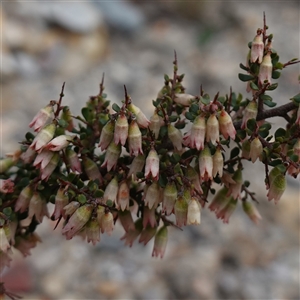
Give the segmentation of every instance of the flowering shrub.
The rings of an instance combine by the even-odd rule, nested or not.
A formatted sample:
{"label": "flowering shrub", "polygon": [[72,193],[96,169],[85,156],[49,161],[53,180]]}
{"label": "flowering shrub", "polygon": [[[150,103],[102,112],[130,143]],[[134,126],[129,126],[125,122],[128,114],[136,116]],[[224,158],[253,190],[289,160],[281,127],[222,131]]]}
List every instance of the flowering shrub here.
{"label": "flowering shrub", "polygon": [[[228,96],[220,96],[218,92],[212,99],[201,87],[199,96],[187,94],[183,85],[184,74],[179,74],[176,52],[172,77],[164,75],[164,84],[153,103],[154,108],[153,115],[148,119],[136,105],[125,89],[125,96],[121,107],[116,104],[111,106],[104,91],[104,77],[101,82],[99,94],[90,98],[81,111],[82,116],[73,116],[69,107],[63,106],[64,84],[58,101],[53,100],[45,107],[40,110],[29,125],[36,133],[26,133],[20,149],[0,160],[0,189],[1,193],[0,212],[0,271],[10,264],[11,247],[18,249],[26,257],[40,240],[35,230],[45,217],[62,224],[62,233],[68,240],[78,235],[95,245],[100,241],[101,234],[111,234],[117,221],[126,231],[121,239],[130,247],[136,239],[145,245],[154,238],[153,256],[163,257],[167,243],[169,226],[180,227],[200,223],[200,212],[207,206],[224,224],[228,222],[237,205],[242,205],[244,212],[255,224],[262,218],[255,205],[255,194],[249,190],[250,182],[243,180],[243,161],[259,162],[265,165],[266,198],[278,202],[285,191],[287,174],[296,178],[300,171],[300,94],[291,98],[289,103],[277,107],[270,94],[279,84],[273,81],[279,78],[283,69],[299,62],[296,58],[282,64],[272,45],[273,35],[268,35],[265,20],[263,28],[258,30],[253,42],[249,43],[249,51],[246,65],[240,64],[243,73],[239,74],[240,80],[247,83],[248,99],[231,91]],[[272,126],[266,119],[280,115],[285,121],[285,127],[277,129],[275,133],[271,133]],[[209,194],[213,195],[212,201],[208,202]]]}

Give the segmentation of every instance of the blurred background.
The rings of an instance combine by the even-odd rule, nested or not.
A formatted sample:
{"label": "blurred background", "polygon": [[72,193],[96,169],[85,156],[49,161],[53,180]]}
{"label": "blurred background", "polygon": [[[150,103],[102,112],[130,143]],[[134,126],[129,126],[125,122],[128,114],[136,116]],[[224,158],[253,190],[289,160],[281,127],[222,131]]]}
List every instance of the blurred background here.
{"label": "blurred background", "polygon": [[[70,106],[73,114],[77,115],[89,96],[98,94],[101,77],[105,72],[105,86],[108,97],[112,102],[121,103],[124,83],[135,104],[141,107],[149,118],[152,113],[152,103],[163,84],[163,75],[172,73],[174,49],[177,53],[180,73],[186,73],[184,84],[189,94],[199,94],[200,83],[212,97],[218,92],[224,96],[232,86],[233,91],[243,93],[246,98],[245,84],[238,80],[239,63],[245,63],[248,50],[247,44],[254,38],[257,28],[263,27],[263,12],[266,13],[269,32],[274,34],[273,46],[279,53],[281,62],[286,62],[295,57],[299,57],[300,5],[298,1],[275,2],[271,1],[97,1],[90,2],[54,1],[30,1],[1,2],[1,156],[14,150],[27,131],[27,126],[37,111],[52,99],[57,99],[62,85],[66,81],[64,104]],[[24,259],[16,252],[13,266],[3,276],[9,288],[29,299],[236,299],[299,299],[299,180],[290,179],[288,189],[278,204],[267,203],[263,168],[247,165],[247,179],[252,181],[251,189],[256,192],[263,221],[256,227],[238,207],[226,226],[207,209],[202,210],[202,224],[197,227],[186,227],[183,232],[175,229],[169,230],[169,240],[165,256],[162,260],[152,258],[152,241],[146,247],[136,244],[127,249],[120,240],[124,230],[118,227],[112,237],[102,236],[99,244],[93,247],[77,238],[66,242],[59,230],[53,231],[53,223],[45,220],[38,230],[43,242],[33,249],[30,257]],[[299,68],[296,64],[284,71],[279,82],[279,87],[272,95],[275,102],[284,103],[299,92],[298,78]],[[280,127],[282,120],[274,118],[269,121]]]}

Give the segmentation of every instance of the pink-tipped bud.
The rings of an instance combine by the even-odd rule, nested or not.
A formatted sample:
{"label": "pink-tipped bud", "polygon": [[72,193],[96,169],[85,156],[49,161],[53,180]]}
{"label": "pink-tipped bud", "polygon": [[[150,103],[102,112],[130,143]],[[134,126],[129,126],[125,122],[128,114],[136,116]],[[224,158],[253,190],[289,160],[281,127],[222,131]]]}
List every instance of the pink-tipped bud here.
{"label": "pink-tipped bud", "polygon": [[92,214],[93,208],[93,206],[87,204],[80,207],[73,213],[68,222],[62,230],[62,234],[66,235],[66,239],[70,239],[84,227],[89,220]]}
{"label": "pink-tipped bud", "polygon": [[162,211],[167,215],[170,215],[172,212],[173,211],[175,202],[178,196],[178,192],[176,186],[177,185],[173,182],[169,182],[166,186],[163,191],[163,207]]}
{"label": "pink-tipped bud", "polygon": [[187,225],[199,225],[201,222],[201,206],[197,199],[194,197],[193,196],[188,204],[187,221]]}
{"label": "pink-tipped bud", "polygon": [[262,61],[264,52],[264,47],[263,38],[261,33],[260,33],[256,35],[252,43],[251,50],[250,62],[254,63],[258,60],[259,65]]}
{"label": "pink-tipped bud", "polygon": [[140,108],[131,103],[128,105],[128,109],[135,115],[138,125],[143,128],[147,128],[149,126],[150,122],[145,115],[141,110]]}
{"label": "pink-tipped bud", "polygon": [[157,229],[156,227],[147,226],[147,227],[142,230],[139,240],[139,243],[143,243],[145,245],[155,236]]}
{"label": "pink-tipped bud", "polygon": [[145,156],[143,155],[139,155],[135,157],[132,162],[128,173],[128,177],[129,177],[133,174],[135,179],[137,177],[135,176],[137,172],[141,172],[142,171],[145,164]]}
{"label": "pink-tipped bud", "polygon": [[120,143],[124,146],[126,142],[128,135],[128,121],[126,115],[122,114],[120,114],[117,119],[115,124],[114,139],[115,144],[119,145],[118,144]]}
{"label": "pink-tipped bud", "polygon": [[155,111],[153,115],[152,115],[150,119],[150,123],[149,127],[153,132],[155,136],[156,140],[157,139],[159,135],[160,129],[163,125],[164,123],[163,118],[158,115],[156,111]]}
{"label": "pink-tipped bud", "polygon": [[102,176],[100,173],[99,169],[97,165],[94,161],[87,157],[83,157],[82,161],[83,163],[83,167],[86,174],[90,180],[99,180],[99,182],[102,182]]}
{"label": "pink-tipped bud", "polygon": [[212,176],[215,177],[218,173],[220,178],[221,177],[223,176],[223,171],[224,161],[222,153],[220,149],[218,148],[217,147],[215,154],[213,156],[213,165]]}
{"label": "pink-tipped bud", "polygon": [[64,208],[69,203],[69,199],[67,193],[66,194],[66,189],[61,187],[61,188],[58,189],[55,199],[55,206],[54,211],[51,217],[52,220],[56,220],[61,217],[66,218],[66,216]]}
{"label": "pink-tipped bud", "polygon": [[231,118],[229,114],[223,109],[221,110],[219,117],[219,126],[221,134],[223,135],[225,139],[228,139],[229,136],[233,141],[235,139],[236,131]]}
{"label": "pink-tipped bud", "polygon": [[206,141],[209,142],[210,142],[214,145],[216,145],[217,142],[219,142],[219,123],[217,117],[216,118],[215,114],[211,114],[208,119],[206,125]]}
{"label": "pink-tipped bud", "polygon": [[117,163],[121,153],[121,146],[119,143],[117,146],[113,140],[108,147],[105,155],[105,159],[102,165],[100,166],[102,167],[106,166],[108,172],[117,165]]}
{"label": "pink-tipped bud", "polygon": [[145,204],[143,211],[143,228],[146,228],[147,226],[148,225],[152,227],[156,227],[157,225],[155,213],[157,208],[153,207],[151,209],[147,206]]}
{"label": "pink-tipped bud", "polygon": [[262,218],[259,212],[255,206],[251,203],[247,201],[243,201],[242,206],[244,211],[251,220],[256,224],[258,224],[258,223]]}
{"label": "pink-tipped bud", "polygon": [[134,226],[135,228],[130,230],[127,232],[125,234],[121,239],[121,240],[125,240],[125,245],[131,247],[133,243],[140,234],[142,230],[142,219],[140,218],[135,221]]}
{"label": "pink-tipped bud", "polygon": [[174,207],[174,211],[176,219],[176,224],[180,227],[185,226],[187,222],[187,218],[188,204],[185,198],[181,196],[176,200]]}
{"label": "pink-tipped bud", "polygon": [[143,154],[142,145],[142,135],[138,125],[136,121],[134,119],[130,124],[129,126],[128,139],[129,150],[130,154],[136,156],[139,154]]}
{"label": "pink-tipped bud", "polygon": [[212,201],[209,206],[209,209],[217,214],[225,207],[230,200],[230,197],[227,196],[228,190],[226,187],[223,187],[216,193]]}
{"label": "pink-tipped bud", "polygon": [[199,159],[199,166],[200,176],[203,181],[205,181],[212,180],[213,178],[212,174],[213,170],[213,160],[209,147],[205,146],[205,148],[200,152]]}
{"label": "pink-tipped bud", "polygon": [[181,131],[172,125],[170,123],[168,126],[168,136],[170,139],[173,145],[176,150],[181,151],[182,149],[182,143],[183,139]]}
{"label": "pink-tipped bud", "polygon": [[51,105],[47,105],[47,106],[43,108],[38,112],[30,123],[29,126],[31,129],[33,126],[34,131],[39,131],[46,123],[50,117],[53,112],[53,106]]}
{"label": "pink-tipped bud", "polygon": [[271,54],[269,51],[264,57],[259,69],[258,80],[259,84],[262,85],[263,85],[265,81],[266,81],[271,84],[272,75],[273,67],[271,58]]}
{"label": "pink-tipped bud", "polygon": [[114,135],[114,133],[115,123],[112,121],[108,121],[104,126],[102,129],[100,137],[99,146],[101,149],[102,150],[108,149],[107,148],[113,139]]}
{"label": "pink-tipped bud", "polygon": [[174,102],[178,104],[180,104],[187,107],[190,106],[191,102],[195,99],[195,96],[188,94],[180,94],[176,93],[174,98]]}
{"label": "pink-tipped bud", "polygon": [[122,210],[123,212],[126,208],[128,211],[129,207],[129,199],[130,201],[129,188],[128,184],[126,181],[122,181],[120,184],[118,191],[117,198],[117,204],[118,208]]}
{"label": "pink-tipped bud", "polygon": [[152,256],[163,258],[165,252],[168,239],[168,231],[166,226],[162,226],[158,231],[155,236],[154,246],[152,254]]}
{"label": "pink-tipped bud", "polygon": [[116,203],[119,187],[118,181],[116,175],[109,183],[106,187],[104,193],[103,197],[104,201],[105,204],[107,200],[111,200],[114,203]]}
{"label": "pink-tipped bud", "polygon": [[87,238],[87,242],[90,243],[90,242],[94,245],[100,241],[100,227],[97,218],[91,218],[87,223],[85,227],[85,233]]}
{"label": "pink-tipped bud", "polygon": [[114,221],[113,214],[111,212],[107,212],[106,214],[105,212],[101,218],[101,223],[100,225],[101,229],[101,233],[107,232],[106,233],[109,235],[111,235],[114,228]]}
{"label": "pink-tipped bud", "polygon": [[82,172],[80,160],[79,161],[78,155],[75,151],[70,148],[67,148],[65,152],[66,153],[66,157],[68,164],[68,165],[73,172],[77,172],[80,173]]}
{"label": "pink-tipped bud", "polygon": [[145,177],[149,178],[151,173],[153,179],[156,180],[158,180],[159,176],[159,157],[155,149],[153,147],[149,152],[149,153],[146,159],[145,172]]}
{"label": "pink-tipped bud", "polygon": [[44,169],[41,169],[41,179],[47,181],[57,166],[59,162],[60,158],[59,154],[55,152],[50,161]]}
{"label": "pink-tipped bud", "polygon": [[43,147],[53,138],[55,131],[56,127],[54,123],[51,123],[42,128],[36,136],[30,146],[33,149],[38,152],[40,152]]}
{"label": "pink-tipped bud", "polygon": [[258,111],[257,103],[254,101],[250,101],[246,107],[244,111],[244,115],[243,116],[241,128],[244,129],[245,129],[247,125],[247,121],[250,119],[256,119]]}
{"label": "pink-tipped bud", "polygon": [[261,142],[259,138],[257,137],[253,139],[250,145],[250,151],[249,156],[251,159],[252,163],[253,163],[258,159],[256,158],[261,158],[262,153],[263,151],[263,147]]}
{"label": "pink-tipped bud", "polygon": [[239,168],[234,174],[232,178],[235,182],[234,184],[230,184],[229,187],[228,194],[226,195],[230,196],[229,195],[233,197],[233,199],[238,199],[236,198],[240,197],[241,189],[243,181],[242,174],[242,170]]}
{"label": "pink-tipped bud", "polygon": [[232,197],[230,197],[230,199],[228,203],[226,204],[224,208],[223,208],[216,214],[217,218],[223,220],[223,223],[229,223],[229,219],[232,214],[236,208],[237,204],[237,199],[235,199]]}
{"label": "pink-tipped bud", "polygon": [[190,134],[184,138],[185,140],[185,145],[192,147],[190,148],[195,148],[198,150],[200,150],[204,148],[204,144],[206,129],[206,123],[205,118],[201,116],[197,116],[195,119],[191,128]]}
{"label": "pink-tipped bud", "polygon": [[145,205],[149,207],[150,210],[153,206],[154,207],[156,208],[159,202],[160,196],[160,192],[158,183],[154,181],[147,189],[145,193],[145,197],[144,201]]}
{"label": "pink-tipped bud", "polygon": [[118,217],[121,223],[121,224],[125,231],[126,232],[130,231],[135,229],[135,225],[133,220],[131,212],[129,210],[125,210],[123,211],[119,210],[118,213]]}
{"label": "pink-tipped bud", "polygon": [[64,207],[63,209],[65,213],[65,215],[71,215],[80,207],[80,203],[76,201],[71,201],[70,203],[65,206]]}
{"label": "pink-tipped bud", "polygon": [[69,144],[74,138],[74,137],[67,135],[60,135],[51,140],[44,148],[45,149],[47,149],[51,151],[59,151],[67,147]]}
{"label": "pink-tipped bud", "polygon": [[[268,192],[267,195],[268,200],[271,201],[273,198],[274,200],[276,205],[278,201],[279,201],[283,194],[286,188],[286,179],[284,175],[276,168],[273,168],[269,175],[270,183],[270,187]],[[272,173],[273,170],[274,176]]]}

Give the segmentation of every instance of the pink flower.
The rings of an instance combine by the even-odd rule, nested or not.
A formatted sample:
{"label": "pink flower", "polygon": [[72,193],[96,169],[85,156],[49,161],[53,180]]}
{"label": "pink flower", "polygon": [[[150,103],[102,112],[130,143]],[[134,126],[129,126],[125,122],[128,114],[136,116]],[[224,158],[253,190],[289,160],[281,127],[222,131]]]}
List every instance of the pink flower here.
{"label": "pink flower", "polygon": [[223,109],[221,110],[219,117],[219,126],[221,134],[223,135],[225,139],[228,139],[229,136],[233,141],[235,139],[236,131],[231,118],[229,114]]}
{"label": "pink flower", "polygon": [[152,132],[153,132],[156,139],[158,138],[161,126],[162,127],[164,123],[163,118],[159,116],[156,111],[155,111],[153,115],[152,117],[151,115],[149,127]]}
{"label": "pink flower", "polygon": [[47,181],[57,166],[59,162],[60,158],[59,154],[55,152],[51,159],[49,163],[48,163],[44,169],[41,169],[41,179]]}
{"label": "pink flower", "polygon": [[250,145],[250,151],[249,156],[251,159],[252,163],[253,163],[258,159],[256,158],[261,158],[262,152],[263,154],[263,147],[261,142],[259,138],[257,137],[253,139]]}
{"label": "pink flower", "polygon": [[153,179],[156,180],[158,180],[159,176],[159,158],[157,153],[155,149],[153,147],[149,152],[149,153],[146,159],[145,172],[145,177],[148,178],[150,177],[150,173],[151,174]]}
{"label": "pink flower", "polygon": [[9,193],[13,193],[14,189],[14,182],[10,179],[0,179],[0,192],[5,194]]}
{"label": "pink flower", "polygon": [[114,220],[113,216],[111,212],[106,212],[102,215],[101,220],[101,225],[100,223],[101,233],[107,232],[106,233],[109,235],[111,235],[114,228]]}
{"label": "pink flower", "polygon": [[143,154],[142,145],[142,135],[137,123],[134,119],[130,124],[129,127],[128,139],[129,149],[130,154],[136,156],[139,154]]}
{"label": "pink flower", "polygon": [[152,254],[152,256],[163,258],[166,248],[168,237],[168,231],[166,226],[162,226],[158,231],[155,236],[154,246]]}
{"label": "pink flower", "polygon": [[250,101],[246,107],[244,111],[244,115],[243,116],[241,128],[244,129],[246,128],[247,122],[250,119],[256,119],[258,111],[257,103],[254,101]]}
{"label": "pink flower", "polygon": [[74,172],[82,173],[80,172],[82,172],[80,160],[79,161],[78,155],[75,151],[70,148],[68,148],[65,150],[66,158],[68,163],[68,167]]}
{"label": "pink flower", "polygon": [[213,165],[213,161],[211,153],[209,147],[205,146],[205,148],[200,152],[199,159],[199,166],[200,176],[203,181],[213,180],[212,179]]}
{"label": "pink flower", "polygon": [[120,220],[121,224],[125,231],[126,232],[130,231],[135,229],[135,227],[131,212],[129,210],[125,210],[123,211],[119,210],[118,213],[118,219]]}
{"label": "pink flower", "polygon": [[197,116],[194,121],[189,134],[188,135],[184,137],[184,143],[186,146],[190,146],[191,148],[195,148],[198,150],[200,150],[204,148],[204,144],[206,129],[206,123],[205,118],[201,116]]}
{"label": "pink flower", "polygon": [[114,131],[115,123],[111,120],[107,122],[102,129],[100,137],[99,146],[101,149],[102,150],[108,149],[107,148],[111,142],[114,136]]}
{"label": "pink flower", "polygon": [[51,160],[54,155],[54,152],[47,150],[43,149],[36,157],[34,163],[33,161],[33,166],[34,166],[43,170],[49,164]]}
{"label": "pink flower", "polygon": [[109,200],[113,202],[114,203],[116,203],[119,187],[118,181],[116,175],[108,184],[105,189],[103,197],[104,203]]}
{"label": "pink flower", "polygon": [[31,255],[30,250],[36,246],[37,242],[41,242],[41,240],[37,234],[35,233],[30,233],[25,236],[17,236],[15,245],[13,246],[22,253],[24,257]]}
{"label": "pink flower", "polygon": [[176,186],[177,185],[173,182],[169,182],[166,186],[163,191],[163,206],[162,210],[166,215],[170,215],[172,212],[173,211],[175,202],[178,196],[178,192]]}
{"label": "pink flower", "polygon": [[139,126],[143,128],[147,128],[149,126],[150,122],[144,114],[138,107],[131,103],[128,106],[128,108],[136,117],[137,122]]}
{"label": "pink flower", "polygon": [[183,94],[176,93],[174,98],[174,102],[178,104],[180,104],[187,107],[190,106],[191,102],[195,99],[195,96],[189,94],[185,94],[181,93]]}
{"label": "pink flower", "polygon": [[230,194],[233,198],[234,199],[238,199],[236,198],[240,197],[241,189],[243,181],[242,174],[242,170],[239,168],[234,174],[232,178],[235,182],[234,184],[230,184],[229,186],[228,195],[227,193],[228,197]]}
{"label": "pink flower", "polygon": [[123,147],[125,145],[128,135],[128,122],[127,118],[124,113],[123,113],[118,116],[118,117],[115,124],[114,138],[114,142],[117,146],[120,142]]}
{"label": "pink flower", "polygon": [[201,215],[200,217],[201,210],[201,206],[197,199],[194,197],[192,197],[190,202],[188,203],[187,220],[187,224],[189,225],[193,224],[194,225],[199,225],[201,221]]}
{"label": "pink flower", "polygon": [[215,177],[218,173],[220,178],[221,177],[223,176],[223,171],[224,161],[222,153],[220,149],[218,148],[217,147],[215,154],[213,156],[213,165],[212,176]]}
{"label": "pink flower", "polygon": [[206,125],[206,140],[207,142],[211,142],[215,146],[218,141],[219,143],[219,123],[215,114],[211,114],[208,119]]}
{"label": "pink flower", "polygon": [[230,197],[227,196],[228,190],[226,187],[224,187],[218,191],[215,195],[213,199],[208,208],[217,214],[225,207],[230,200]]}
{"label": "pink flower", "polygon": [[39,131],[46,123],[50,117],[53,112],[53,106],[49,104],[38,112],[30,123],[29,126],[31,129],[33,126],[34,131]]}
{"label": "pink flower", "polygon": [[142,230],[142,219],[140,218],[138,219],[137,219],[134,225],[135,225],[135,228],[130,230],[127,232],[125,234],[121,239],[121,240],[125,240],[125,245],[127,245],[131,248],[133,243],[140,234]]}
{"label": "pink flower", "polygon": [[134,178],[136,178],[136,173],[142,171],[145,164],[145,156],[143,155],[139,155],[135,157],[134,158],[132,162],[129,170],[127,178],[133,175],[134,175]]}
{"label": "pink flower", "polygon": [[94,245],[100,241],[100,227],[97,219],[95,218],[91,218],[87,223],[85,227],[85,232],[88,244],[89,243],[91,242]]}
{"label": "pink flower", "polygon": [[66,218],[64,207],[68,205],[69,201],[68,194],[67,196],[66,189],[61,187],[62,188],[59,188],[56,194],[55,201],[55,206],[54,211],[51,217],[52,220],[56,220],[61,217]]}
{"label": "pink flower", "polygon": [[117,167],[116,166],[121,153],[121,144],[116,144],[113,140],[108,147],[106,152],[105,155],[105,159],[101,167],[105,167],[106,166],[108,172],[113,168]]}
{"label": "pink flower", "polygon": [[168,126],[168,136],[170,139],[173,145],[176,150],[181,151],[182,149],[182,143],[183,139],[181,131],[172,125],[170,123]]}
{"label": "pink flower", "polygon": [[86,174],[90,180],[96,180],[98,179],[100,183],[103,181],[102,175],[101,174],[97,165],[94,161],[87,157],[83,157],[82,161],[83,163],[83,167]]}
{"label": "pink flower", "polygon": [[139,240],[139,243],[143,243],[145,245],[155,236],[157,229],[156,227],[147,226],[147,227],[142,230]]}
{"label": "pink flower", "polygon": [[60,135],[51,140],[48,144],[44,146],[44,148],[53,151],[59,151],[67,147],[69,144],[74,138],[74,136],[64,135]]}
{"label": "pink flower", "polygon": [[26,211],[29,206],[30,200],[33,194],[33,191],[31,186],[29,185],[22,189],[22,190],[16,202],[15,207],[15,212],[20,211],[20,213],[22,213]]}
{"label": "pink flower", "polygon": [[36,155],[36,151],[33,149],[29,147],[28,147],[26,151],[21,154],[21,159],[25,162],[23,163],[28,164],[32,162]]}
{"label": "pink flower", "polygon": [[157,208],[153,207],[151,209],[147,206],[145,204],[143,211],[143,228],[146,228],[148,224],[152,227],[156,227],[157,225],[155,213]]}
{"label": "pink flower", "polygon": [[258,79],[258,83],[261,85],[263,85],[265,81],[266,81],[271,84],[272,75],[273,67],[271,58],[271,54],[269,51],[264,57],[259,69]]}
{"label": "pink flower", "polygon": [[122,181],[120,184],[118,191],[117,198],[117,205],[118,209],[121,209],[121,211],[124,211],[126,208],[128,211],[129,207],[129,202],[130,198],[129,191],[129,187],[126,181]]}
{"label": "pink flower", "polygon": [[216,215],[218,219],[222,219],[224,224],[229,222],[230,215],[231,216],[235,209],[237,204],[237,199],[235,199],[232,197],[231,196],[229,201],[225,206],[225,207],[220,210]]}
{"label": "pink flower", "polygon": [[244,211],[252,221],[256,224],[258,224],[259,220],[263,219],[262,218],[259,212],[255,206],[251,203],[247,201],[243,201],[242,206]]}
{"label": "pink flower", "polygon": [[153,209],[151,208],[154,207],[156,208],[159,202],[160,196],[160,192],[158,183],[154,181],[151,185],[147,187],[146,191],[144,192],[145,196],[145,197],[144,201],[145,205],[149,207],[149,209]]}
{"label": "pink flower", "polygon": [[252,43],[251,50],[251,55],[250,60],[253,64],[254,63],[258,60],[259,65],[262,61],[264,52],[264,47],[263,38],[261,32],[258,32],[258,33],[255,37]]}
{"label": "pink flower", "polygon": [[280,199],[284,192],[286,188],[286,180],[285,176],[281,173],[273,177],[271,174],[271,173],[275,168],[270,172],[269,180],[270,178],[270,187],[268,192],[267,195],[268,200],[271,201],[273,198],[275,202],[276,205]]}
{"label": "pink flower", "polygon": [[33,149],[38,152],[40,152],[43,147],[53,138],[55,131],[56,127],[54,123],[52,123],[47,125],[41,129],[35,138],[30,146]]}

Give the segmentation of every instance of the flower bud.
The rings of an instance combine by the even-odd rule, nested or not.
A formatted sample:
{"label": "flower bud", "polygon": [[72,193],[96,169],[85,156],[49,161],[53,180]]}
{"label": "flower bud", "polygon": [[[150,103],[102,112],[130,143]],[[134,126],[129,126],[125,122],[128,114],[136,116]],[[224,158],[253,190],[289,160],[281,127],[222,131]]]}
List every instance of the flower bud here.
{"label": "flower bud", "polygon": [[44,169],[41,169],[41,179],[47,181],[57,166],[59,162],[60,158],[59,154],[55,152],[50,161]]}
{"label": "flower bud", "polygon": [[176,185],[174,182],[168,182],[166,186],[163,191],[163,206],[162,210],[167,216],[171,214],[174,208],[174,205],[176,200],[178,196]]}
{"label": "flower bud", "polygon": [[228,189],[225,187],[223,187],[216,193],[213,199],[208,208],[212,211],[213,211],[217,214],[223,209],[230,200],[230,197],[227,196],[228,192]]}
{"label": "flower bud", "polygon": [[132,247],[133,242],[134,242],[141,232],[142,230],[142,220],[140,217],[139,220],[138,218],[134,224],[135,228],[126,232],[124,236],[120,239],[123,240],[125,240],[125,245],[129,245],[127,246]]}
{"label": "flower bud", "polygon": [[187,220],[187,224],[189,225],[193,224],[194,225],[199,225],[200,223],[200,218],[201,206],[197,199],[194,197],[192,197],[190,202],[188,203]]}
{"label": "flower bud", "polygon": [[117,205],[119,210],[120,208],[123,212],[126,208],[128,211],[129,207],[129,197],[130,199],[129,191],[129,187],[126,181],[122,181],[120,184],[118,191],[117,200]]}
{"label": "flower bud", "polygon": [[172,125],[170,123],[168,126],[168,135],[173,145],[176,150],[181,151],[182,149],[182,143],[183,139],[181,131]]}
{"label": "flower bud", "polygon": [[199,159],[199,166],[200,176],[203,181],[213,180],[212,179],[213,165],[213,161],[212,156],[210,150],[208,146],[204,146],[206,147],[200,152]]}
{"label": "flower bud", "polygon": [[71,201],[70,203],[63,207],[63,209],[65,213],[65,215],[71,215],[80,207],[80,203],[76,201]]}
{"label": "flower bud", "polygon": [[250,119],[256,119],[258,111],[257,103],[254,101],[250,101],[246,107],[244,111],[244,115],[243,116],[241,128],[244,129],[245,129],[247,125],[247,121]]}
{"label": "flower bud", "polygon": [[98,146],[103,150],[107,149],[107,148],[113,139],[114,135],[114,133],[115,123],[111,120],[107,122],[102,129],[100,137],[99,145]]}
{"label": "flower bud", "polygon": [[128,121],[126,115],[123,113],[118,116],[118,117],[115,124],[114,138],[114,142],[117,146],[120,142],[123,147],[125,145],[128,135]]}
{"label": "flower bud", "polygon": [[247,201],[243,201],[242,206],[244,211],[252,221],[256,224],[258,224],[259,220],[263,219],[262,218],[259,212],[255,206],[251,203]]}
{"label": "flower bud", "polygon": [[130,154],[136,156],[139,154],[143,154],[142,145],[142,135],[137,123],[134,119],[130,124],[129,127],[128,140],[129,150]]}
{"label": "flower bud", "polygon": [[156,227],[147,226],[147,227],[142,230],[139,240],[139,243],[143,243],[145,245],[155,236],[157,229]]}
{"label": "flower bud", "polygon": [[134,175],[134,178],[136,178],[135,174],[142,171],[145,164],[145,156],[143,155],[139,155],[135,157],[134,158],[132,162],[129,170],[127,178],[128,177],[131,177],[129,176]]}
{"label": "flower bud", "polygon": [[117,146],[113,140],[108,147],[105,155],[105,159],[102,165],[100,166],[102,167],[106,166],[108,172],[117,165],[118,160],[121,153],[121,146],[119,143]]}
{"label": "flower bud", "polygon": [[154,134],[156,139],[158,138],[161,126],[162,127],[164,123],[163,118],[159,116],[156,111],[155,111],[153,115],[150,119],[149,129],[150,128],[152,130]]}
{"label": "flower bud", "polygon": [[52,220],[56,220],[61,217],[66,218],[66,216],[64,208],[69,202],[68,196],[66,192],[66,188],[60,187],[57,192],[56,194],[55,201],[55,208],[53,213],[51,217]]}
{"label": "flower bud", "polygon": [[111,200],[112,202],[116,203],[119,187],[118,181],[116,175],[109,183],[106,187],[104,193],[103,197],[104,201],[105,204],[107,200]]}
{"label": "flower bud", "polygon": [[273,198],[275,202],[276,205],[280,199],[284,192],[286,188],[286,180],[285,176],[281,173],[277,175],[273,176],[271,173],[274,169],[278,169],[276,168],[274,168],[270,173],[269,180],[270,178],[270,188],[267,194],[268,199],[270,202]]}
{"label": "flower bud", "polygon": [[250,151],[249,155],[251,159],[252,163],[253,163],[258,159],[256,158],[261,158],[262,153],[263,151],[263,147],[261,142],[259,138],[257,137],[253,139],[250,145]]}
{"label": "flower bud", "polygon": [[79,161],[78,155],[75,151],[70,148],[68,148],[65,150],[66,156],[66,160],[67,158],[68,165],[73,172],[77,172],[80,173],[82,172],[80,160]]}
{"label": "flower bud", "polygon": [[130,111],[135,115],[138,125],[143,128],[147,128],[149,126],[150,122],[145,115],[141,110],[141,109],[134,105],[135,104],[130,103],[128,106],[129,111]]}
{"label": "flower bud", "polygon": [[41,129],[34,139],[31,145],[29,146],[33,149],[38,152],[53,138],[55,131],[56,127],[54,123],[52,123],[47,125]]}
{"label": "flower bud", "polygon": [[131,212],[129,210],[125,210],[123,211],[119,210],[118,213],[118,217],[121,223],[121,224],[125,231],[126,232],[130,231],[135,229],[135,227]]}
{"label": "flower bud", "polygon": [[211,114],[208,119],[206,125],[206,140],[207,142],[211,142],[215,146],[218,141],[219,143],[219,123],[215,114]]}
{"label": "flower bud", "polygon": [[191,102],[195,99],[195,96],[188,94],[182,94],[176,93],[174,98],[174,102],[178,104],[180,104],[187,107],[190,106]]}
{"label": "flower bud", "polygon": [[90,243],[90,242],[94,245],[100,241],[100,227],[97,219],[96,218],[92,218],[86,223],[85,230],[86,235],[87,239],[87,242]]}
{"label": "flower bud", "polygon": [[158,183],[154,181],[147,189],[147,190],[145,193],[145,197],[144,201],[145,205],[149,207],[150,210],[153,206],[154,207],[156,208],[158,204],[160,196],[160,192]]}
{"label": "flower bud", "polygon": [[114,228],[114,221],[113,216],[111,212],[106,212],[108,213],[104,213],[101,218],[101,223],[100,225],[101,229],[101,233],[107,232],[106,233],[110,236]]}
{"label": "flower bud", "polygon": [[51,140],[44,148],[45,149],[47,149],[51,151],[59,151],[67,147],[69,144],[74,138],[73,136],[65,135],[60,135]]}
{"label": "flower bud", "polygon": [[237,199],[235,199],[232,197],[231,196],[229,201],[225,206],[225,207],[220,210],[216,215],[218,219],[222,219],[224,224],[229,222],[230,215],[231,216],[235,209],[237,204]]}
{"label": "flower bud", "polygon": [[250,60],[253,64],[254,63],[258,60],[259,65],[262,61],[264,52],[264,47],[263,38],[261,33],[258,33],[255,37],[252,43],[251,50],[251,55]]}
{"label": "flower bud", "polygon": [[168,237],[168,231],[166,226],[162,226],[158,231],[155,236],[154,246],[152,254],[152,256],[163,258],[165,251],[167,243]]}
{"label": "flower bud", "polygon": [[34,131],[39,131],[46,123],[50,117],[53,112],[53,106],[49,104],[38,112],[30,123],[29,126],[31,129],[33,126]]}
{"label": "flower bud", "polygon": [[201,116],[197,116],[195,119],[191,128],[190,135],[185,137],[187,144],[184,144],[188,146],[188,145],[192,148],[197,148],[195,149],[200,150],[204,148],[204,144],[206,129],[206,123],[205,118]]}
{"label": "flower bud", "polygon": [[146,159],[145,172],[145,177],[149,178],[151,173],[153,179],[156,180],[158,180],[159,176],[159,158],[157,153],[155,149],[153,147],[149,152],[149,153]]}
{"label": "flower bud", "polygon": [[83,167],[86,174],[90,180],[99,180],[99,182],[102,182],[102,176],[97,165],[94,161],[87,157],[83,157],[82,161],[83,163]]}
{"label": "flower bud", "polygon": [[264,57],[259,69],[258,79],[258,83],[261,85],[263,85],[265,81],[266,81],[271,84],[271,82],[273,67],[271,58],[271,54],[269,51]]}
{"label": "flower bud", "polygon": [[223,109],[221,110],[219,117],[219,126],[221,134],[223,135],[225,139],[228,139],[229,136],[233,141],[235,139],[236,131],[231,118],[229,114]]}
{"label": "flower bud", "polygon": [[146,228],[147,226],[148,225],[152,227],[156,227],[157,225],[155,213],[157,208],[153,207],[151,209],[147,206],[145,204],[143,211],[143,228]]}
{"label": "flower bud", "polygon": [[217,147],[215,154],[213,156],[213,165],[212,176],[215,177],[218,173],[220,178],[221,177],[223,176],[223,171],[224,161],[223,156],[220,149],[218,148]]}
{"label": "flower bud", "polygon": [[187,218],[188,204],[185,198],[181,196],[179,196],[175,203],[174,207],[174,211],[176,219],[176,224],[180,227],[185,226],[187,222]]}

